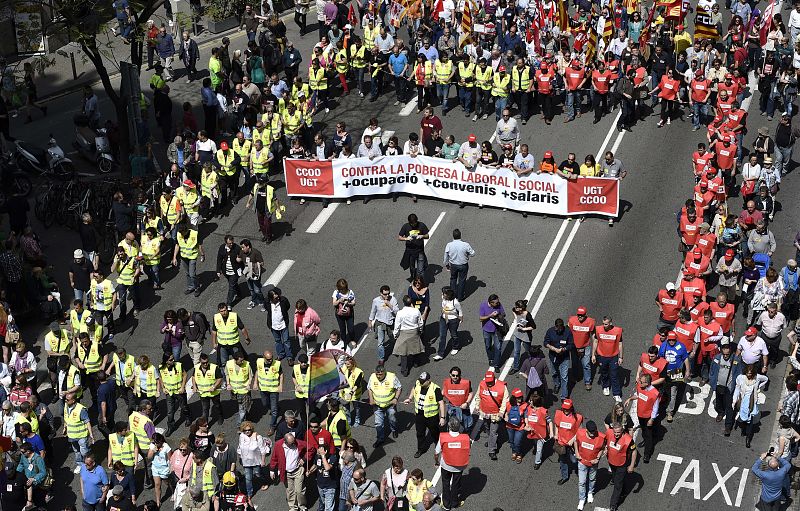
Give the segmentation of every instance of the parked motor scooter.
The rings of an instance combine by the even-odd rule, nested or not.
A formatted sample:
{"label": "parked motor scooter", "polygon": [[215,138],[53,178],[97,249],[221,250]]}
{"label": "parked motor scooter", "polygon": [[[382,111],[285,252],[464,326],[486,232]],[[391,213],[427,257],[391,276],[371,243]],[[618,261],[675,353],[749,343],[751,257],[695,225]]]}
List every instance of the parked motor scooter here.
{"label": "parked motor scooter", "polygon": [[106,128],[92,129],[89,125],[89,119],[84,115],[78,115],[73,118],[75,129],[75,141],[73,145],[80,153],[85,158],[96,163],[98,170],[102,173],[108,173],[115,167],[116,161],[112,153],[110,144]]}
{"label": "parked motor scooter", "polygon": [[38,147],[18,139],[14,142],[15,148],[15,160],[20,169],[33,173],[43,175],[49,175],[57,178],[69,180],[73,178],[75,173],[75,169],[71,159],[66,156],[64,151],[58,144],[52,134],[50,133],[47,148]]}

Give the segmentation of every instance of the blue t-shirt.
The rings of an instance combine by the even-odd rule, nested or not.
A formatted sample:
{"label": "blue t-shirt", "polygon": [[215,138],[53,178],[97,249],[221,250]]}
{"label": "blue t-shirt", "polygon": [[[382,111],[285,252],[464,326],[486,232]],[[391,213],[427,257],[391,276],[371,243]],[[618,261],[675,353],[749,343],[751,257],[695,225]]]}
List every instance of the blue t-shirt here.
{"label": "blue t-shirt", "polygon": [[96,504],[102,496],[103,491],[103,487],[109,484],[108,478],[103,468],[97,465],[90,471],[86,468],[85,464],[81,464],[81,470],[80,474],[83,482],[83,487],[84,491],[83,500],[89,504]]}
{"label": "blue t-shirt", "polygon": [[406,55],[402,53],[400,53],[397,55],[392,54],[389,58],[389,64],[391,65],[393,72],[396,76],[400,76],[409,61]]}
{"label": "blue t-shirt", "polygon": [[43,441],[41,437],[37,434],[33,434],[33,436],[25,438],[24,442],[29,442],[32,446],[34,452],[39,453],[45,450],[45,446]]}
{"label": "blue t-shirt", "polygon": [[106,414],[107,419],[112,416],[116,409],[116,383],[114,379],[109,379],[98,387],[98,403],[102,403],[105,402],[107,407]]}
{"label": "blue t-shirt", "polygon": [[124,10],[129,7],[128,0],[118,0],[112,4],[115,10],[117,20],[127,20],[127,14]]}
{"label": "blue t-shirt", "polygon": [[679,342],[676,342],[675,346],[671,346],[668,342],[664,342],[659,349],[659,356],[667,360],[667,371],[671,372],[679,369],[683,366],[684,362],[689,356],[689,354],[683,344]]}

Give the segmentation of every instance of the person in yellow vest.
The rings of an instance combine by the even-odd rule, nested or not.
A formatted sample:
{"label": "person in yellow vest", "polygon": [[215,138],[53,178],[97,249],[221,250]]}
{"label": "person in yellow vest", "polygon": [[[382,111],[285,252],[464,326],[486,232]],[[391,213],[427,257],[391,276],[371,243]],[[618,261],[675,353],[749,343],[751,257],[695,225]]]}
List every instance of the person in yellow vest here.
{"label": "person in yellow vest", "polygon": [[434,82],[433,63],[428,60],[425,55],[420,53],[417,56],[412,72],[408,79],[415,84],[417,92],[417,113],[422,112],[426,105],[432,104],[435,93]]}
{"label": "person in yellow vest", "polygon": [[345,413],[341,409],[339,400],[334,398],[326,400],[328,408],[328,414],[325,420],[324,425],[325,429],[330,433],[335,447],[339,449],[344,441],[351,437],[351,430],[349,422]]}
{"label": "person in yellow vest", "polygon": [[526,65],[524,59],[518,58],[515,65],[511,71],[511,96],[519,111],[523,123],[526,123],[530,116],[529,111],[529,103],[535,84],[534,74],[530,67]]}
{"label": "person in yellow vest", "polygon": [[175,192],[175,196],[180,202],[182,210],[192,225],[196,227],[198,225],[200,217],[200,205],[201,197],[197,190],[196,185],[191,179],[185,179],[182,184]]}
{"label": "person in yellow vest", "polygon": [[232,142],[232,150],[239,156],[240,164],[240,168],[243,172],[245,176],[245,182],[250,176],[250,155],[252,151],[252,147],[253,141],[245,139],[243,132],[239,131]]}
{"label": "person in yellow vest", "polygon": [[[46,364],[48,371],[52,388],[55,389],[58,387],[58,360],[64,355],[68,356],[72,350],[73,346],[73,340],[67,330],[61,327],[58,322],[52,322],[49,331],[44,338],[44,349],[47,355]],[[88,315],[88,311],[83,311],[82,302],[76,299],[75,308],[71,313],[78,309],[79,304],[83,315]]]}
{"label": "person in yellow vest", "polygon": [[[381,53],[377,47],[372,49],[370,60],[370,95],[369,102],[375,102],[384,89],[384,75],[387,71],[388,65],[388,54],[385,55]],[[383,27],[381,27],[382,34],[385,33]]]}
{"label": "person in yellow vest", "polygon": [[229,197],[235,203],[238,186],[238,170],[241,164],[241,161],[238,154],[230,149],[227,141],[221,141],[219,147],[220,148],[216,151],[214,160],[218,169],[218,173],[221,179],[220,185],[221,191],[221,201],[223,205],[227,205]]}
{"label": "person in yellow vest", "polygon": [[222,370],[215,364],[210,363],[208,355],[204,353],[200,355],[200,361],[199,365],[195,366],[192,377],[194,389],[200,398],[202,410],[202,416],[208,421],[215,408],[221,425],[224,421],[221,410],[220,389],[223,383]]}
{"label": "person in yellow vest", "polygon": [[108,342],[113,339],[115,332],[113,317],[113,311],[118,302],[118,299],[114,285],[107,277],[103,270],[98,269],[93,272],[88,302],[88,307],[92,311],[98,323],[102,325],[104,321],[108,331]]}
{"label": "person in yellow vest", "polygon": [[442,115],[445,116],[447,112],[447,106],[451,81],[455,73],[455,67],[449,59],[448,53],[444,52],[440,54],[439,58],[434,65],[434,72],[436,80],[436,88],[437,96],[440,102],[442,110]]}
{"label": "person in yellow vest", "polygon": [[376,436],[375,448],[379,447],[386,440],[386,431],[385,424],[388,420],[390,430],[394,439],[398,437],[396,414],[396,405],[401,395],[402,387],[400,380],[391,372],[387,371],[383,365],[378,365],[369,379],[367,387],[370,403],[374,407]]}
{"label": "person in yellow vest", "polygon": [[358,366],[354,357],[347,355],[345,359],[343,370],[348,386],[340,390],[339,394],[339,398],[343,403],[348,419],[353,427],[358,427],[361,423],[361,417],[360,402],[363,392],[366,387],[366,383],[363,371]]}
{"label": "person in yellow vest", "polygon": [[163,290],[160,279],[159,266],[161,255],[161,238],[154,227],[147,227],[142,235],[140,244],[142,253],[142,268],[144,272],[148,277],[150,284],[154,290]]}
{"label": "person in yellow vest", "polygon": [[491,96],[491,92],[493,80],[493,68],[489,66],[486,58],[482,58],[478,60],[478,65],[475,70],[475,75],[476,85],[475,89],[476,95],[476,101],[475,114],[472,119],[474,123],[478,118],[487,119],[489,111],[489,103]]}
{"label": "person in yellow vest", "polygon": [[276,360],[271,351],[267,350],[263,352],[263,357],[258,358],[256,362],[256,377],[252,387],[259,390],[263,410],[269,408],[271,416],[270,426],[267,431],[267,436],[271,436],[277,426],[279,410],[279,393],[283,390],[284,377],[282,367],[280,361]]}
{"label": "person in yellow vest", "polygon": [[291,138],[299,135],[304,122],[303,113],[298,109],[294,103],[288,103],[286,112],[283,115],[281,120],[284,133],[287,138]]}
{"label": "person in yellow vest", "polygon": [[165,231],[170,231],[174,241],[180,219],[182,219],[183,211],[180,205],[180,201],[175,197],[172,188],[165,188],[159,200],[159,207],[165,228]]}
{"label": "person in yellow vest", "polygon": [[348,50],[350,64],[354,71],[356,79],[356,85],[359,96],[362,98],[364,97],[364,79],[366,64],[366,56],[368,51],[367,47],[358,36],[353,36]]}
{"label": "person in yellow vest", "polygon": [[225,370],[227,386],[236,402],[238,407],[238,416],[240,422],[246,420],[251,406],[251,398],[250,391],[253,381],[252,371],[243,351],[239,349],[234,350],[232,358],[228,360],[225,366]]}
{"label": "person in yellow vest", "polygon": [[344,41],[340,39],[336,44],[337,49],[334,58],[335,68],[343,91],[343,95],[349,95],[349,90],[347,82],[347,76],[349,69],[349,61],[347,48],[344,47]]}
{"label": "person in yellow vest", "polygon": [[124,248],[127,255],[134,257],[138,255],[140,251],[140,248],[133,231],[128,231],[123,238],[118,244],[118,247]]}
{"label": "person in yellow vest", "polygon": [[323,107],[326,113],[329,113],[328,100],[328,85],[327,81],[326,70],[320,66],[320,62],[318,58],[314,58],[309,69],[309,87],[311,91],[315,111],[320,111]]}
{"label": "person in yellow vest", "polygon": [[91,317],[91,312],[84,306],[84,302],[81,300],[73,300],[73,306],[69,313],[69,322],[71,330],[71,339],[73,342],[77,342],[79,333],[81,332],[87,318]]}
{"label": "person in yellow vest", "polygon": [[67,440],[75,455],[75,463],[76,467],[73,471],[76,475],[81,469],[80,464],[84,461],[84,457],[88,455],[90,450],[90,446],[95,440],[89,418],[88,412],[84,406],[78,402],[75,393],[68,393],[65,397],[65,405],[63,415],[64,427],[63,425],[62,435],[66,436]]}
{"label": "person in yellow vest", "polygon": [[473,94],[475,86],[475,74],[476,64],[472,61],[468,55],[464,54],[457,65],[458,73],[457,93],[459,99],[459,103],[465,113],[466,117],[470,117],[472,110]]}
{"label": "person in yellow vest", "polygon": [[417,443],[417,450],[413,457],[418,458],[427,450],[426,432],[430,432],[434,445],[438,440],[441,428],[444,427],[446,421],[445,406],[441,388],[430,381],[430,375],[427,371],[423,371],[408,396],[404,401],[405,404],[413,404],[415,411],[415,424]]}
{"label": "person in yellow vest", "polygon": [[[15,415],[14,421],[15,425],[26,424],[30,426],[32,432],[37,434],[44,435],[40,428],[40,420],[36,413],[28,401],[24,401],[19,404],[19,411]],[[18,382],[23,383],[25,382],[23,377],[18,376]],[[17,437],[20,438],[19,431],[17,432]]]}
{"label": "person in yellow vest", "polygon": [[297,357],[296,362],[292,367],[292,379],[294,386],[296,399],[298,400],[297,407],[304,414],[307,407],[309,389],[310,375],[310,369],[308,356],[304,353],[300,353]]}
{"label": "person in yellow vest", "polygon": [[[209,457],[207,452],[198,449],[194,454],[187,492],[195,501],[200,501],[200,498],[194,498],[199,495],[195,492],[201,492],[212,502],[211,506],[205,506],[205,509],[218,509],[216,503],[218,499],[216,493],[220,482],[213,459]],[[183,501],[186,501],[185,496]]]}
{"label": "person in yellow vest", "polygon": [[154,484],[152,478],[152,474],[146,454],[149,450],[150,443],[155,432],[155,427],[151,418],[154,412],[153,406],[150,400],[146,399],[142,399],[139,403],[138,410],[131,413],[128,419],[131,432],[134,434],[140,453],[144,453],[142,457],[145,473],[145,488],[153,488]]}
{"label": "person in yellow vest", "polygon": [[57,386],[53,387],[57,390],[54,397],[54,402],[56,397],[66,402],[66,395],[73,392],[79,400],[82,395],[82,383],[80,371],[78,367],[71,363],[71,358],[66,355],[59,357],[58,363]]}
{"label": "person in yellow vest", "polygon": [[268,176],[265,174],[258,176],[245,206],[248,210],[253,204],[257,217],[259,230],[262,234],[262,240],[268,244],[273,240],[272,235],[272,215],[274,212],[276,219],[280,220],[285,210],[285,206],[278,201],[275,192],[275,188],[268,183]]}
{"label": "person in yellow vest", "polygon": [[108,438],[109,445],[107,455],[107,465],[109,469],[112,469],[115,462],[120,461],[125,468],[125,472],[134,478],[134,468],[140,453],[140,448],[135,436],[130,430],[129,423],[122,421],[117,421],[113,432]]}
{"label": "person in yellow vest", "polygon": [[124,347],[119,347],[115,353],[111,356],[111,362],[105,372],[110,376],[113,373],[116,385],[116,396],[123,399],[127,405],[129,415],[133,410],[135,405],[134,386],[134,379],[136,362],[134,356],[128,353]]}
{"label": "person in yellow vest", "polygon": [[214,316],[211,328],[212,332],[211,334],[212,348],[218,350],[220,363],[224,368],[229,358],[231,358],[236,347],[240,345],[240,329],[247,345],[251,344],[251,339],[248,331],[238,314],[230,310],[225,302],[220,302],[217,308],[218,312]]}
{"label": "person in yellow vest", "polygon": [[[176,424],[184,419],[184,426],[189,427],[191,423],[189,413],[186,390],[187,374],[181,363],[176,361],[173,353],[164,353],[162,363],[159,367],[161,385],[165,394],[167,411],[167,429],[164,436],[170,436],[177,428]],[[180,414],[176,422],[175,417],[175,410],[179,410]]]}
{"label": "person in yellow vest", "polygon": [[[101,324],[96,321],[94,315],[87,315],[79,327],[78,337],[81,333],[85,333],[89,334],[91,340],[101,345],[103,344],[103,328]],[[77,343],[77,337],[75,341]]]}
{"label": "person in yellow vest", "polygon": [[[254,143],[254,147],[249,157],[249,169],[248,174],[252,174],[257,180],[260,175],[266,175],[269,171],[269,166],[274,158],[274,156],[267,145],[266,148],[261,138]],[[273,118],[269,120],[272,126]],[[266,143],[271,144],[271,140]]]}
{"label": "person in yellow vest", "polygon": [[134,394],[139,401],[146,399],[152,403],[154,407],[160,394],[160,374],[157,368],[150,361],[148,355],[140,355],[134,368],[133,382],[134,384]]}
{"label": "person in yellow vest", "polygon": [[496,121],[500,120],[502,111],[506,108],[510,88],[511,76],[506,72],[506,68],[503,64],[497,67],[497,73],[494,74],[492,82],[491,95],[493,97],[495,104],[495,109]]}
{"label": "person in yellow vest", "polygon": [[186,274],[187,288],[183,293],[188,295],[192,293],[196,296],[200,295],[201,289],[197,281],[197,267],[198,257],[200,262],[205,261],[205,255],[202,244],[200,243],[197,230],[190,227],[185,223],[180,226],[176,236],[176,243],[173,254],[172,265],[177,267],[177,261],[179,254],[181,258],[181,268]]}
{"label": "person in yellow vest", "polygon": [[138,283],[139,277],[141,273],[141,260],[137,250],[137,254],[132,256],[128,253],[124,247],[118,245],[116,255],[111,266],[111,270],[118,273],[117,279],[116,294],[118,301],[120,315],[118,321],[121,325],[125,322],[127,315],[127,298],[129,291],[133,300],[133,308],[132,313],[134,317],[138,317],[138,312],[141,307]]}
{"label": "person in yellow vest", "polygon": [[209,220],[214,214],[219,204],[220,195],[219,182],[219,176],[212,164],[206,161],[201,171],[201,207],[200,211],[201,217],[205,220]]}
{"label": "person in yellow vest", "polygon": [[84,384],[89,388],[92,398],[94,404],[97,404],[97,373],[104,370],[107,363],[107,354],[101,354],[101,350],[99,344],[91,340],[87,332],[79,334],[79,342],[75,347],[72,354],[72,358],[75,364],[81,371],[81,377]]}

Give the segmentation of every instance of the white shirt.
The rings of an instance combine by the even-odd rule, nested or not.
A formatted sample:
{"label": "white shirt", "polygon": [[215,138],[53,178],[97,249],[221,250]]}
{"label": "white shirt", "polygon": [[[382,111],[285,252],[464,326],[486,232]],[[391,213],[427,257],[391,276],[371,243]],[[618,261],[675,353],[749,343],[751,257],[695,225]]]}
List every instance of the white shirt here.
{"label": "white shirt", "polygon": [[286,326],[280,304],[280,303],[270,303],[271,308],[272,322],[272,329],[278,331],[282,330],[286,328]]}
{"label": "white shirt", "polygon": [[789,21],[787,25],[788,28],[796,28],[800,29],[800,13],[798,13],[796,9],[792,9],[789,17]]}
{"label": "white shirt", "polygon": [[286,461],[285,466],[285,471],[288,473],[293,472],[297,470],[299,465],[299,450],[296,443],[291,447],[284,442],[283,447]]}
{"label": "white shirt", "polygon": [[442,4],[443,10],[439,16],[447,22],[451,19],[452,13],[455,9],[455,5],[453,0],[443,0]]}
{"label": "white shirt", "polygon": [[419,310],[412,306],[404,306],[397,314],[395,318],[394,332],[395,336],[402,330],[414,330],[422,326],[422,318]]}
{"label": "white shirt", "polygon": [[698,4],[697,4],[699,8],[703,8],[707,11],[705,12],[711,13],[713,5],[717,2],[714,0],[698,0]]}
{"label": "white shirt", "polygon": [[768,350],[765,341],[758,335],[752,344],[743,335],[738,344],[737,349],[741,350],[742,361],[746,364],[752,364],[757,362],[762,357],[768,353]]}
{"label": "white shirt", "polygon": [[214,153],[217,151],[217,147],[214,141],[209,138],[205,141],[196,140],[196,149],[198,152],[207,151]]}

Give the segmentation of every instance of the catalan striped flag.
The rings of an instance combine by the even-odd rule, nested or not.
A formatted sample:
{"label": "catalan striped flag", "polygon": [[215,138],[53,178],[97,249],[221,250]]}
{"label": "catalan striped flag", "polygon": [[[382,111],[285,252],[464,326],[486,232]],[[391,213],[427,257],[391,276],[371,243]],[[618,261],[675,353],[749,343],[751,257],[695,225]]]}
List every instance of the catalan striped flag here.
{"label": "catalan striped flag", "polygon": [[593,22],[589,29],[588,40],[586,45],[585,56],[585,63],[588,64],[594,60],[596,56],[598,37],[596,26]]}
{"label": "catalan striped flag", "polygon": [[668,20],[672,19],[680,21],[683,17],[683,4],[682,0],[660,0],[659,5],[665,7],[664,15],[664,19]]}
{"label": "catalan striped flag", "polygon": [[695,21],[695,32],[694,37],[697,39],[718,39],[720,35],[717,26],[712,22],[711,15],[704,7],[698,6],[696,10]]}
{"label": "catalan striped flag", "polygon": [[342,370],[344,363],[345,352],[341,350],[325,350],[311,355],[310,360],[309,389],[309,399],[316,401],[325,396],[332,394],[347,384],[346,378]]}
{"label": "catalan striped flag", "polygon": [[558,0],[557,21],[557,25],[561,33],[566,33],[569,29],[569,19],[567,7],[567,0]]}
{"label": "catalan striped flag", "polygon": [[613,36],[613,19],[610,15],[604,19],[604,23],[602,35],[602,40],[608,43]]}
{"label": "catalan striped flag", "polygon": [[467,0],[464,5],[464,9],[462,13],[461,24],[461,29],[460,48],[462,48],[468,44],[472,39],[473,27],[472,14],[474,7],[471,0]]}

